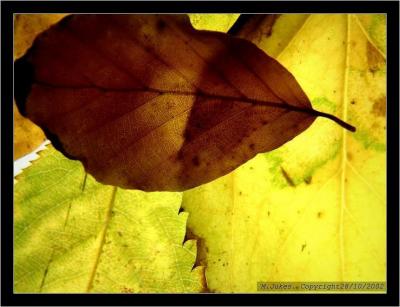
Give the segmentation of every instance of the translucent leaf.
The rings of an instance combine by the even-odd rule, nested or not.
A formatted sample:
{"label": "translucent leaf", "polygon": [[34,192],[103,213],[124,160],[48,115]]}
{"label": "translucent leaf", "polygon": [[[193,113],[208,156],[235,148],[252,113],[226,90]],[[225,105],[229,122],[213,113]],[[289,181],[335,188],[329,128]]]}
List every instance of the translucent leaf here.
{"label": "translucent leaf", "polygon": [[34,124],[28,119],[22,116],[19,112],[17,108],[14,103],[13,107],[14,117],[14,160],[18,159],[37,148],[40,144],[44,142],[46,138],[42,130],[38,126]]}
{"label": "translucent leaf", "polygon": [[40,153],[41,157],[20,175],[15,186],[14,225],[15,284],[14,289],[16,293],[56,292],[60,293],[81,292],[97,293],[102,292],[198,292],[204,289],[203,267],[193,268],[196,256],[196,243],[192,239],[183,243],[188,213],[178,213],[181,202],[181,193],[160,192],[148,193],[139,191],[119,189],[97,183],[90,175],[86,177],[83,168],[79,162],[68,159],[51,147]]}
{"label": "translucent leaf", "polygon": [[[270,153],[260,154],[230,174],[210,183],[184,193],[183,207],[191,214],[187,225],[202,243],[199,253],[207,266],[206,273],[209,289],[219,292],[256,292],[258,281],[386,281],[386,149],[385,132],[386,94],[386,64],[384,55],[374,41],[385,41],[384,27],[376,25],[376,39],[370,40],[356,15],[330,15],[283,15],[276,20],[271,35],[253,39],[268,52],[276,53],[277,60],[292,72],[312,101],[313,107],[330,112],[355,124],[358,132],[351,134],[321,119],[317,119],[312,127],[282,147]],[[283,35],[281,41],[279,35],[284,30],[292,36]]]}
{"label": "translucent leaf", "polygon": [[102,183],[148,191],[182,191],[213,180],[228,173],[260,152],[267,152],[284,144],[309,127],[317,116],[329,117],[351,131],[356,129],[329,114],[322,113],[315,110],[291,73],[283,66],[247,40],[237,38],[218,32],[194,30],[186,15],[112,14],[92,15],[79,14],[68,16],[38,36],[26,54],[15,62],[15,98],[20,112],[41,127],[57,149],[70,158],[80,160],[87,171]]}

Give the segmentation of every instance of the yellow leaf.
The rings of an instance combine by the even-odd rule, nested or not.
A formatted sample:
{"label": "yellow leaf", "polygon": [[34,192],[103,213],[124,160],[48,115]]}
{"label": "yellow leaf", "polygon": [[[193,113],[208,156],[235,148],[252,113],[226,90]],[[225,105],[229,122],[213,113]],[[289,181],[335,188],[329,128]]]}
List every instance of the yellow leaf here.
{"label": "yellow leaf", "polygon": [[[386,38],[384,15],[282,15],[276,20],[271,36],[254,41],[262,48],[275,57],[294,74],[318,110],[331,112],[358,127],[356,134],[349,134],[326,119],[318,119],[309,130],[281,148],[270,153],[260,154],[234,172],[211,183],[184,193],[184,208],[190,212],[188,223],[194,235],[199,236],[199,262],[207,265],[206,276],[210,290],[222,292],[256,292],[258,281],[385,281],[386,269],[386,191],[386,176],[385,108],[386,64],[384,59]],[[35,246],[19,244],[20,274],[33,267],[25,266],[27,251]],[[57,229],[61,224],[45,222],[35,233],[45,235],[49,229]],[[25,285],[34,285],[43,275],[36,273],[25,279]],[[64,280],[67,291],[77,291],[76,279]],[[220,31],[228,30],[232,21],[217,24]],[[77,227],[88,227],[83,216],[78,216]],[[55,262],[60,272],[72,268]],[[117,288],[123,292],[132,292],[131,287]],[[23,212],[17,209],[15,213],[17,222]],[[211,22],[203,22],[208,25],[212,29]],[[22,292],[27,289],[20,285]],[[108,287],[97,290],[107,291]]]}
{"label": "yellow leaf", "polygon": [[36,36],[43,31],[47,29],[52,25],[68,14],[16,14],[14,20],[14,60],[24,55],[27,50],[32,44]]}
{"label": "yellow leaf", "polygon": [[[67,14],[16,14],[14,20],[14,59],[21,57],[29,48],[38,34],[46,29],[66,15]],[[44,134],[40,128],[29,120],[20,114],[14,102],[13,111],[14,109],[14,160],[19,158],[32,151],[42,143],[46,139]]]}
{"label": "yellow leaf", "polygon": [[226,32],[228,31],[235,21],[238,18],[239,14],[188,14],[191,22],[194,28],[198,29],[207,30]]}
{"label": "yellow leaf", "polygon": [[40,128],[29,120],[21,115],[18,110],[14,102],[13,106],[14,116],[14,160],[15,160],[34,150],[37,147],[46,139],[44,134]]}
{"label": "yellow leaf", "polygon": [[[357,127],[357,132],[352,134],[324,119],[319,119],[305,132],[275,151],[259,155],[230,174],[210,183],[184,193],[183,208],[190,213],[188,224],[193,233],[202,238],[199,252],[205,256],[207,266],[206,275],[209,289],[219,292],[255,292],[259,281],[386,281],[386,143],[385,139],[386,65],[384,54],[376,44],[386,38],[385,28],[376,23],[373,41],[357,15],[328,15],[284,15],[278,18],[270,36],[253,41],[269,52],[275,53],[276,58],[294,75],[311,100],[315,109],[332,113]],[[286,22],[289,26],[281,41],[278,36]],[[295,32],[292,25],[300,26]],[[377,20],[372,14],[370,20]],[[386,21],[379,18],[377,23]]]}

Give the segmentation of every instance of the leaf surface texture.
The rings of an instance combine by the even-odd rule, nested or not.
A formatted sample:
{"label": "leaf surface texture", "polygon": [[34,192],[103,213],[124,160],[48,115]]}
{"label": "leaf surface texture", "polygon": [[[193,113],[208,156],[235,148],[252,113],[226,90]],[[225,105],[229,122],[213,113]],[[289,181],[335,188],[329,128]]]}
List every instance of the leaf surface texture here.
{"label": "leaf surface texture", "polygon": [[16,100],[21,112],[42,128],[54,145],[68,157],[82,161],[86,170],[102,183],[150,191],[157,190],[179,191],[194,187],[228,173],[260,152],[266,152],[281,146],[309,127],[318,115],[294,77],[280,64],[248,41],[216,32],[194,30],[186,15],[70,15],[38,37],[29,51],[16,62]]}
{"label": "leaf surface texture", "polygon": [[[14,20],[14,59],[21,57],[31,45],[35,37],[41,32],[49,28],[53,24],[61,19],[66,14],[16,14]],[[13,110],[14,116],[14,161],[31,152],[41,144],[45,140],[45,136],[42,130],[28,119],[22,116],[21,116],[14,102]]]}
{"label": "leaf surface texture", "polygon": [[[279,16],[268,31],[251,32],[253,41],[267,52],[275,53],[278,60],[293,73],[317,109],[333,113],[345,120],[349,120],[357,126],[357,132],[352,135],[322,119],[317,119],[314,125],[291,142],[270,153],[260,154],[228,175],[203,186],[184,192],[183,208],[190,213],[188,225],[192,232],[201,239],[201,263],[207,266],[206,273],[209,289],[218,292],[256,292],[258,281],[385,281],[386,269],[386,61],[377,41],[385,41],[386,35],[384,30],[385,19],[378,15],[359,16],[355,15],[294,15]],[[365,30],[363,19],[371,21],[372,28]],[[372,40],[368,32],[377,34]]]}
{"label": "leaf surface texture", "polygon": [[39,158],[17,178],[14,197],[14,256],[15,270],[14,290],[18,293],[49,293],[53,292],[64,293],[143,293],[166,293],[199,292],[204,289],[204,275],[202,266],[193,268],[196,256],[196,243],[192,239],[183,243],[187,217],[187,213],[178,213],[181,202],[181,193],[159,192],[147,193],[140,191],[127,190],[99,184],[89,174],[86,179],[81,163],[67,159],[49,144],[49,148],[41,152]]}

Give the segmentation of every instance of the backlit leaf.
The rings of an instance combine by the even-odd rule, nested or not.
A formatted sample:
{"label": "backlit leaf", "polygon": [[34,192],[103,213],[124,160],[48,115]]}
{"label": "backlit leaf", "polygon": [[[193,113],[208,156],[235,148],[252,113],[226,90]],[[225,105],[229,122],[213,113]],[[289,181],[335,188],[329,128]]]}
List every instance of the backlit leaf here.
{"label": "backlit leaf", "polygon": [[[214,292],[255,292],[259,281],[386,281],[386,100],[386,63],[384,54],[376,42],[385,41],[385,19],[375,16],[336,15],[282,15],[276,19],[269,35],[255,36],[253,40],[267,52],[275,53],[279,61],[292,72],[316,108],[348,120],[357,126],[357,133],[351,134],[318,118],[309,129],[288,143],[276,150],[266,154],[260,154],[228,175],[203,186],[184,192],[183,208],[190,213],[188,226],[201,243],[199,253],[202,257],[200,262],[207,266],[206,275],[208,286]],[[375,20],[374,30],[364,29],[359,19]],[[365,33],[373,33],[377,36],[373,39]],[[289,35],[278,36],[283,32],[293,34]]]}
{"label": "backlit leaf", "polygon": [[[14,20],[14,59],[21,57],[28,49],[37,35],[48,28],[53,24],[61,19],[66,14],[16,14]],[[21,116],[16,106],[13,106],[14,118],[14,160],[15,160],[31,152],[41,144],[45,139],[45,135],[39,127],[26,118]]]}
{"label": "backlit leaf", "polygon": [[106,293],[115,292],[122,293],[156,292],[175,293],[204,291],[204,281],[203,267],[193,267],[196,256],[196,243],[192,239],[183,243],[187,217],[187,213],[178,213],[181,202],[181,193],[159,192],[147,193],[140,191],[132,191],[99,184],[90,175],[86,177],[80,162],[67,159],[50,145],[48,149],[39,153],[41,157],[37,160],[19,176],[15,186],[14,223],[14,256],[15,270],[14,290],[18,293],[56,292],[61,293]]}
{"label": "backlit leaf", "polygon": [[24,55],[25,53],[32,44],[36,36],[42,32],[46,30],[52,25],[57,22],[61,19],[67,15],[65,14],[16,14],[14,20],[14,60]]}
{"label": "backlit leaf", "polygon": [[15,104],[13,105],[14,119],[14,160],[15,160],[31,152],[46,140],[45,136],[42,130],[38,126],[33,124],[30,120],[22,116],[19,112]]}
{"label": "backlit leaf", "polygon": [[203,184],[228,173],[260,152],[270,151],[292,139],[311,125],[317,116],[329,117],[351,131],[355,128],[330,115],[313,110],[309,100],[292,75],[280,64],[248,41],[217,32],[194,30],[186,15],[70,15],[39,36],[27,54],[16,62],[16,100],[21,113],[43,128],[51,142],[69,158],[81,160],[86,170],[100,182],[127,188],[136,188],[148,191],[160,190],[179,191]]}

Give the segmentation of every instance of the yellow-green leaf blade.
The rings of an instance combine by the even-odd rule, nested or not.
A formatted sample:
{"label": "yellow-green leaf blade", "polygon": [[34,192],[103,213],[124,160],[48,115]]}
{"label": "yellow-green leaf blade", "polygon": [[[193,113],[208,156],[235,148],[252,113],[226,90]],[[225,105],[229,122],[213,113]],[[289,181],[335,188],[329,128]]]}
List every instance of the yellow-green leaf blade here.
{"label": "yellow-green leaf blade", "polygon": [[184,208],[190,213],[189,226],[196,235],[203,238],[207,261],[206,276],[210,290],[222,292],[256,292],[258,281],[386,281],[386,195],[385,116],[380,97],[385,95],[386,74],[384,61],[369,47],[370,52],[379,63],[374,70],[368,62],[368,40],[360,29],[355,15],[310,15],[282,51],[277,58],[295,77],[310,98],[315,108],[322,111],[329,111],[355,125],[358,132],[350,134],[337,128],[324,119],[318,119],[308,130],[277,150],[267,154],[259,155],[230,174],[211,183],[184,193]]}
{"label": "yellow-green leaf blade", "polygon": [[201,266],[192,270],[196,255],[196,245],[191,241],[183,242],[187,217],[186,213],[178,214],[181,201],[181,193],[146,193],[140,191],[117,189],[99,184],[89,175],[85,181],[83,168],[79,162],[67,159],[51,147],[41,153],[41,158],[19,176],[15,189],[15,241],[14,245],[15,265],[15,291],[20,293],[33,292],[196,292],[202,291],[204,283]]}

